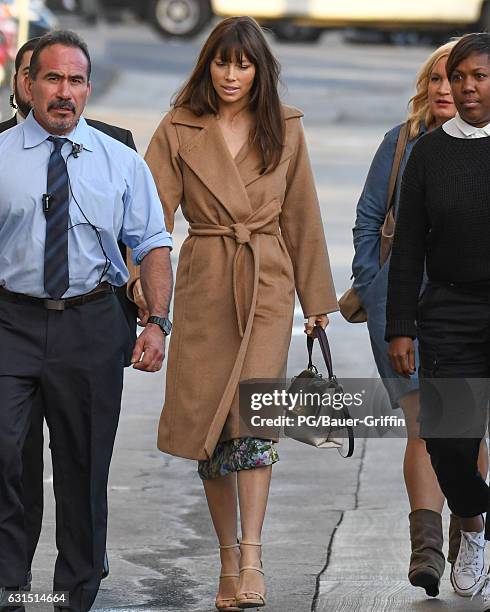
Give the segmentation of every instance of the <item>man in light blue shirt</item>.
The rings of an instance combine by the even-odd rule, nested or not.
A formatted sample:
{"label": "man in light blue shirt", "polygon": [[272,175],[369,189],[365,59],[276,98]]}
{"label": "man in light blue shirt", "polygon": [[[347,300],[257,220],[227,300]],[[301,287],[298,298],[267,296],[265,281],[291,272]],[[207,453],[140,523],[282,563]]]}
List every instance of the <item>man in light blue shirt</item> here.
{"label": "man in light blue shirt", "polygon": [[143,160],[124,145],[88,126],[81,116],[90,92],[90,57],[86,45],[73,33],[60,31],[43,36],[31,59],[29,89],[33,110],[24,123],[0,134],[0,393],[0,589],[14,590],[26,582],[26,557],[22,499],[22,447],[29,424],[33,397],[41,392],[50,433],[57,512],[57,557],[53,589],[69,592],[69,601],[59,601],[58,608],[82,612],[90,609],[97,594],[102,572],[107,526],[107,478],[120,409],[124,355],[129,328],[113,288],[125,284],[129,275],[117,243],[119,238],[132,249],[134,262],[141,265],[141,281],[151,317],[136,344],[132,360],[136,369],[158,372],[164,357],[164,341],[172,326],[167,318],[172,286],[170,259],[171,239],[165,228],[161,206],[151,174]]}
{"label": "man in light blue shirt", "polygon": [[[70,228],[68,232],[69,288],[62,297],[66,298],[88,293],[104,280],[119,287],[127,282],[129,274],[117,244],[119,238],[133,250],[134,263],[139,264],[148,252],[157,247],[172,247],[172,241],[164,226],[162,209],[151,174],[144,160],[137,153],[87,124],[82,116],[73,130],[66,134],[67,141],[61,150],[69,175],[71,196],[69,207]],[[48,139],[50,133],[40,125],[31,111],[24,123],[0,135],[0,285],[11,291],[38,297],[50,297],[44,287],[43,268],[32,263],[43,261],[46,224],[42,198],[46,191],[47,164],[53,145]],[[103,246],[102,250],[90,223],[98,228]],[[82,149],[76,158],[73,154],[74,143]],[[102,274],[107,264],[104,251],[111,263],[106,272]]]}

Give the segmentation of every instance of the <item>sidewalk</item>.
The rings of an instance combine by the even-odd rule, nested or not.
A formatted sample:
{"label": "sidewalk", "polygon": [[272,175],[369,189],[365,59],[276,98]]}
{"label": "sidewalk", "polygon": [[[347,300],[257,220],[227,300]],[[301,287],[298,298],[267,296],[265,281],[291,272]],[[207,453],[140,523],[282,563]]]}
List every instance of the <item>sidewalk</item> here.
{"label": "sidewalk", "polygon": [[[446,564],[440,596],[436,599],[426,597],[423,589],[411,587],[406,577],[410,552],[408,528],[408,503],[401,482],[401,469],[404,445],[404,440],[381,440],[369,439],[364,448],[355,507],[344,512],[340,523],[332,539],[327,566],[320,576],[318,598],[313,610],[317,612],[337,611],[362,612],[411,612],[456,610],[461,611],[479,610],[479,600],[477,596],[473,601],[459,597],[453,591],[449,581],[450,565]],[[445,515],[445,537],[448,529],[447,509]],[[444,548],[447,554],[447,541]]]}

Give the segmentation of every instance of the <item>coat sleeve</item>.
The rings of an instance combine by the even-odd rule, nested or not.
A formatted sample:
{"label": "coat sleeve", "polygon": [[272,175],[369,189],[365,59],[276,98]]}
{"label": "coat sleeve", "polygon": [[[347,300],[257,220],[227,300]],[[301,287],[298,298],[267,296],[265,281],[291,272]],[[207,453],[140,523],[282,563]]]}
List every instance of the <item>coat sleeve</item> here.
{"label": "coat sleeve", "polygon": [[390,175],[393,164],[400,126],[386,134],[372,161],[364,187],[357,205],[355,225],[353,229],[353,234],[355,253],[352,265],[352,270],[354,278],[354,287],[358,290],[361,297],[375,277],[380,269],[380,229],[385,219]]}
{"label": "coat sleeve", "polygon": [[300,119],[289,119],[288,122],[295,122],[297,127],[295,131],[294,153],[289,163],[286,190],[280,220],[281,233],[293,265],[296,288],[305,318],[310,316],[337,311],[338,307],[331,271],[318,199],[302,126]]}
{"label": "coat sleeve", "polygon": [[151,140],[145,156],[146,161],[152,173],[164,211],[166,230],[172,233],[174,225],[174,219],[175,213],[181,203],[183,192],[183,183],[182,172],[178,155],[179,143],[175,125],[171,121],[171,112],[161,122]]}
{"label": "coat sleeve", "polygon": [[[178,155],[179,143],[175,126],[171,120],[171,113],[168,113],[160,123],[151,140],[145,156],[145,160],[149,167],[156,185],[164,213],[166,230],[171,234],[173,230],[175,213],[181,203],[183,192],[183,186],[182,173]],[[128,262],[128,267],[130,274],[130,279],[128,283],[128,298],[133,299],[132,291],[134,283],[139,277],[140,273],[139,267]]]}

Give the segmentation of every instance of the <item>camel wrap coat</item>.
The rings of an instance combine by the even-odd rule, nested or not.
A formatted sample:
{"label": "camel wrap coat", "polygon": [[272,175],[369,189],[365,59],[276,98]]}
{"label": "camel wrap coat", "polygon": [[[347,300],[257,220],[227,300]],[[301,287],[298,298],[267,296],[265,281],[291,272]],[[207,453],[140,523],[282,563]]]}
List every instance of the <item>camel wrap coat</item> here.
{"label": "camel wrap coat", "polygon": [[300,118],[303,114],[295,108],[283,106],[286,130],[285,145],[280,163],[274,171],[262,174],[259,153],[247,143],[233,159],[214,115],[197,116],[187,109],[177,108],[167,114],[155,132],[145,157],[154,177],[164,210],[167,230],[172,233],[175,213],[179,205],[189,225],[189,235],[182,245],[176,276],[173,316],[174,324],[169,347],[165,401],[159,425],[158,448],[164,452],[192,459],[210,459],[218,442],[239,437],[238,382],[253,378],[280,378],[285,376],[287,357],[291,336],[296,288],[305,317],[338,310],[318,202]]}

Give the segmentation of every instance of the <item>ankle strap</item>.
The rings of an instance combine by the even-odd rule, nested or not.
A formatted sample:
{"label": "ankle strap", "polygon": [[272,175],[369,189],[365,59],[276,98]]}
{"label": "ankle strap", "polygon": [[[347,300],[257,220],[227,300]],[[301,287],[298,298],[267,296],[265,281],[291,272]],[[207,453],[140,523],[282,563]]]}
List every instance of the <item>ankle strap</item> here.
{"label": "ankle strap", "polygon": [[258,547],[262,546],[262,544],[257,542],[253,542],[243,541],[243,539],[240,543],[240,547],[241,545],[258,546]]}
{"label": "ankle strap", "polygon": [[260,568],[253,566],[245,566],[241,568],[240,569],[239,571],[240,573],[246,570],[252,570],[264,575],[264,572],[262,568]]}
{"label": "ankle strap", "polygon": [[229,545],[221,545],[219,546],[220,550],[236,548],[240,547],[238,541],[237,543]]}

